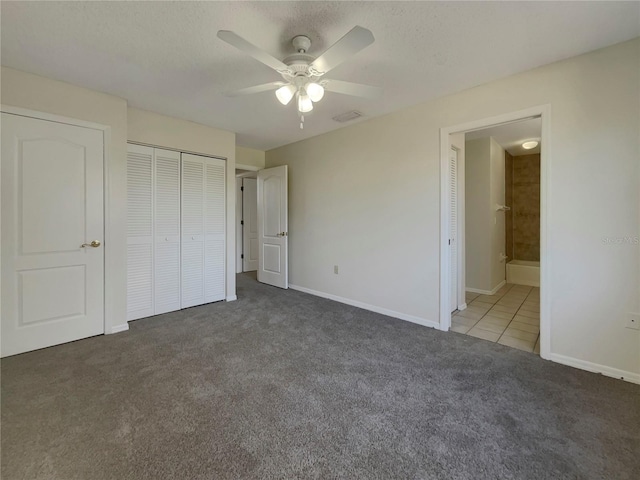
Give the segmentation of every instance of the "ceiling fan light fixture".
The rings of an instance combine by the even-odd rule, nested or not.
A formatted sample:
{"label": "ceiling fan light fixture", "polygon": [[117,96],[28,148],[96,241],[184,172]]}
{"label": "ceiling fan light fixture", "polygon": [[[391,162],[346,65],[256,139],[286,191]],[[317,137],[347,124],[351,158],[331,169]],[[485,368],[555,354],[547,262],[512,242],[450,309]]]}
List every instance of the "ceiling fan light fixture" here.
{"label": "ceiling fan light fixture", "polygon": [[275,94],[279,102],[284,105],[288,105],[295,93],[296,89],[293,85],[285,85],[276,90]]}
{"label": "ceiling fan light fixture", "polygon": [[305,113],[309,112],[313,110],[313,103],[311,99],[308,95],[300,93],[298,95],[298,109],[300,113]]}
{"label": "ceiling fan light fixture", "polygon": [[324,94],[324,88],[318,83],[313,82],[306,85],[306,91],[310,99],[314,102],[319,102],[323,98]]}

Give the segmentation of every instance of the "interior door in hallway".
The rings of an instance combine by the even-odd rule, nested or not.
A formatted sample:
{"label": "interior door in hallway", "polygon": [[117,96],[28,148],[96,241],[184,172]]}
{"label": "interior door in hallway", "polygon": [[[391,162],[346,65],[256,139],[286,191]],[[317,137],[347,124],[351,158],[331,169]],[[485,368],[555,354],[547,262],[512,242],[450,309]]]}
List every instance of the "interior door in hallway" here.
{"label": "interior door in hallway", "polygon": [[260,170],[258,174],[257,186],[258,206],[258,236],[259,262],[257,274],[258,281],[282,288],[288,288],[288,216],[287,212],[288,206],[287,165]]}
{"label": "interior door in hallway", "polygon": [[2,221],[1,300],[2,356],[12,355],[104,333],[103,164],[103,131],[10,114],[2,113],[1,184]]}
{"label": "interior door in hallway", "polygon": [[254,271],[258,269],[259,258],[257,212],[257,180],[253,178],[243,178],[243,202],[242,206],[243,210],[243,272]]}

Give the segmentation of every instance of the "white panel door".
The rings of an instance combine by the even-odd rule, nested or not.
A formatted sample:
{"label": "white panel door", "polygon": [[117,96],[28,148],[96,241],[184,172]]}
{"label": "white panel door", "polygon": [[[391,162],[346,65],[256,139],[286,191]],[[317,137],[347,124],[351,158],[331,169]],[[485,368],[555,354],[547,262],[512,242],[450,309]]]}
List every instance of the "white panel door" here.
{"label": "white panel door", "polygon": [[243,272],[256,271],[258,267],[259,256],[258,237],[257,210],[257,180],[252,178],[245,178],[243,181],[243,234]]}
{"label": "white panel door", "polygon": [[188,154],[182,154],[182,221],[181,265],[182,269],[182,309],[193,306],[225,299],[225,161]]}
{"label": "white panel door", "polygon": [[154,280],[153,284],[154,294],[154,314],[160,314],[181,309],[180,288],[180,153],[155,148],[154,153],[154,239]]}
{"label": "white panel door", "polygon": [[259,264],[257,274],[258,281],[282,288],[288,288],[288,208],[287,165],[259,170],[257,185]]}
{"label": "white panel door", "polygon": [[[103,133],[96,130],[14,115],[2,113],[1,181],[2,201],[2,243],[1,341],[2,357],[104,333],[104,250],[102,245],[104,229],[103,214]],[[93,242],[95,246],[81,246]]]}
{"label": "white panel door", "polygon": [[153,164],[154,148],[135,145],[128,145],[127,166],[127,320],[133,320],[154,315],[153,267],[154,255],[153,228],[153,174],[154,168]]}
{"label": "white panel door", "polygon": [[458,240],[457,236],[458,226],[458,212],[457,189],[457,151],[452,148],[450,152],[450,160],[449,164],[450,174],[450,249],[451,268],[450,283],[450,309],[452,312],[458,309]]}

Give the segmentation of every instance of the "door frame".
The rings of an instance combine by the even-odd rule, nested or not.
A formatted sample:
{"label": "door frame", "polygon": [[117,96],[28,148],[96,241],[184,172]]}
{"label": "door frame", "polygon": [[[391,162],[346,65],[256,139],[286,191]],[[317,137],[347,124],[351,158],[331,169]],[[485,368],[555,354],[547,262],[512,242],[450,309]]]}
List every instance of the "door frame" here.
{"label": "door frame", "polygon": [[112,292],[117,291],[121,283],[113,271],[111,265],[115,264],[111,261],[112,255],[111,246],[116,240],[110,224],[110,206],[109,202],[110,194],[110,186],[109,175],[111,168],[111,130],[110,126],[64,116],[7,105],[0,105],[0,112],[31,118],[101,131],[103,135],[103,218],[104,238],[103,242],[104,248],[104,272],[103,287],[104,291],[103,320],[103,334],[110,334],[128,330],[128,322],[124,321],[118,324],[114,323],[117,298]]}
{"label": "door frame", "polygon": [[236,274],[243,272],[242,256],[243,254],[243,233],[244,229],[242,224],[243,216],[243,200],[242,177],[236,174],[236,210],[235,214],[236,218],[236,231],[235,229],[236,237],[235,245],[236,267]]}
{"label": "door frame", "polygon": [[236,274],[244,272],[244,263],[242,257],[244,253],[244,228],[241,223],[244,214],[243,209],[244,196],[242,182],[244,178],[257,178],[257,173],[261,168],[256,166],[240,164],[236,164],[236,170],[247,170],[247,172],[241,173],[236,173],[236,240],[235,244],[236,270]]}
{"label": "door frame", "polygon": [[[543,146],[541,150],[540,165],[541,170],[540,179],[541,184],[540,203],[540,357],[549,360],[551,352],[551,324],[549,291],[551,275],[551,263],[548,256],[549,246],[550,209],[548,207],[550,195],[551,133],[551,104],[546,104],[447,127],[440,128],[440,299],[439,306],[440,312],[439,329],[446,332],[451,328],[450,295],[450,255],[448,242],[450,222],[449,181],[449,151],[452,146],[450,136],[452,134],[469,132],[512,122],[532,117],[541,117],[541,142]],[[460,240],[465,231],[458,225],[458,246],[466,244]],[[462,256],[461,263],[465,261],[464,252],[459,252],[458,259]],[[461,176],[458,175],[458,184]],[[460,264],[457,269],[460,273]],[[465,290],[465,282],[462,289]],[[459,201],[458,210],[461,206]]]}

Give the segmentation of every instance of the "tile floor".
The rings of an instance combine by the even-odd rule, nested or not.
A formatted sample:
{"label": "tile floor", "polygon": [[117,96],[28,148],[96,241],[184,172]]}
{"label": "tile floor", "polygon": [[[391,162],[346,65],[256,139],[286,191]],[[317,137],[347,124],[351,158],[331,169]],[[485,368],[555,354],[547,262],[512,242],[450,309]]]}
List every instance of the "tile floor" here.
{"label": "tile floor", "polygon": [[506,284],[494,295],[485,295],[467,292],[466,296],[467,308],[461,311],[456,311],[452,317],[451,331],[472,336],[538,354],[540,350],[539,329],[539,288],[512,284]]}

